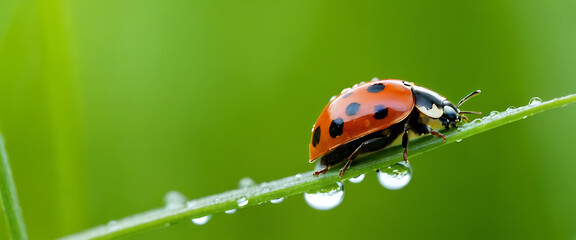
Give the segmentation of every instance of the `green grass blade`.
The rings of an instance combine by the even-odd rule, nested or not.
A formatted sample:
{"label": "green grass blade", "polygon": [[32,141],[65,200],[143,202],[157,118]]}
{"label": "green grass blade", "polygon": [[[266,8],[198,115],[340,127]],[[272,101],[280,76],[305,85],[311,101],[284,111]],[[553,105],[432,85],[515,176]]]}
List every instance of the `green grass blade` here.
{"label": "green grass blade", "polygon": [[18,199],[15,185],[10,167],[7,153],[4,144],[3,138],[0,134],[0,160],[1,164],[0,173],[0,192],[2,203],[7,220],[12,239],[17,240],[24,240],[28,239],[22,214]]}
{"label": "green grass blade", "polygon": [[[244,208],[277,198],[286,197],[321,188],[327,185],[382,168],[402,160],[403,149],[399,146],[395,146],[383,151],[368,155],[355,161],[353,166],[348,170],[341,180],[338,176],[339,169],[335,168],[318,177],[312,177],[312,171],[298,174],[278,180],[262,183],[249,188],[238,189],[194,200],[189,201],[186,207],[176,209],[160,208],[132,216],[116,221],[112,221],[111,224],[100,226],[72,235],[62,238],[67,240],[88,239],[107,239],[134,233],[157,227],[165,226],[175,222],[224,212],[224,211],[238,208],[238,199],[244,198],[249,202],[240,208]],[[543,102],[532,100],[529,105],[499,113],[494,113],[481,119],[477,119],[467,124],[442,132],[447,138],[447,142],[443,143],[441,139],[433,136],[426,136],[409,142],[409,156],[415,156],[431,150],[492,129],[510,123],[514,122],[544,111],[564,106],[570,103],[576,102],[576,94]]]}

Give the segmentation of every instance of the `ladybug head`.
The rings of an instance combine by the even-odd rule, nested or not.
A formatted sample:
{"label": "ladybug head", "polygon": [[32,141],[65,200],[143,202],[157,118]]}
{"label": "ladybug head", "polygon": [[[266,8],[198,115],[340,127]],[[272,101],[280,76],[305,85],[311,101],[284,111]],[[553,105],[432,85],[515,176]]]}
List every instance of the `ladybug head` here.
{"label": "ladybug head", "polygon": [[441,117],[439,119],[444,127],[449,128],[450,126],[455,127],[461,120],[460,112],[458,108],[448,100],[444,100],[442,103],[443,107],[443,113]]}
{"label": "ladybug head", "polygon": [[443,100],[443,108],[444,112],[440,120],[445,128],[449,128],[450,126],[454,127],[463,119],[469,122],[469,120],[461,114],[481,114],[481,112],[467,111],[460,111],[459,108],[462,104],[470,98],[480,93],[480,90],[476,90],[465,97],[455,106],[447,100]]}
{"label": "ladybug head", "polygon": [[455,127],[463,119],[468,121],[466,117],[461,114],[481,114],[477,112],[465,111],[458,110],[460,105],[470,98],[480,93],[480,90],[474,91],[465,97],[456,105],[437,93],[426,88],[415,85],[412,87],[415,103],[415,107],[424,115],[430,118],[439,120],[445,128]]}

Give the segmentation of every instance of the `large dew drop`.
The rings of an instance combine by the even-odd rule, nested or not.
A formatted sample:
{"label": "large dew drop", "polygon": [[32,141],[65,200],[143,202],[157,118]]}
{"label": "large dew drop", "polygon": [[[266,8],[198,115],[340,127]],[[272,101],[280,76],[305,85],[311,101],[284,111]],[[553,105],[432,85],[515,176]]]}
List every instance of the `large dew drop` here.
{"label": "large dew drop", "polygon": [[194,218],[191,220],[194,224],[199,225],[203,225],[205,224],[210,220],[211,216],[212,215],[206,215],[208,216],[204,216],[199,218]]}
{"label": "large dew drop", "polygon": [[171,191],[166,193],[164,199],[166,204],[166,208],[169,209],[178,209],[186,207],[187,203],[186,202],[187,199],[184,195],[177,191]]}
{"label": "large dew drop", "polygon": [[307,204],[313,208],[319,210],[329,210],[334,208],[340,204],[343,200],[344,194],[344,188],[342,182],[338,182],[321,189],[314,191],[304,193],[304,197]]}
{"label": "large dew drop", "polygon": [[412,169],[409,163],[404,163],[403,161],[398,163],[394,164],[382,169],[377,173],[380,184],[384,187],[391,190],[397,190],[402,188],[406,186],[410,182],[412,174]]}

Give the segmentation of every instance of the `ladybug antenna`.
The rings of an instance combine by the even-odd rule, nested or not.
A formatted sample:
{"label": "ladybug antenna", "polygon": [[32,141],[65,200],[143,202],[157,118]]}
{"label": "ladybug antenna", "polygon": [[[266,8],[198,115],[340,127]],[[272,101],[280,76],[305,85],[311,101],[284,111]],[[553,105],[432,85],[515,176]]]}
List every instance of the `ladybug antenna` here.
{"label": "ladybug antenna", "polygon": [[[479,94],[480,92],[481,94],[481,90],[477,90],[469,94],[461,100],[458,102],[457,107],[458,108],[466,101],[474,96]],[[466,112],[469,113],[476,113],[474,112]]]}

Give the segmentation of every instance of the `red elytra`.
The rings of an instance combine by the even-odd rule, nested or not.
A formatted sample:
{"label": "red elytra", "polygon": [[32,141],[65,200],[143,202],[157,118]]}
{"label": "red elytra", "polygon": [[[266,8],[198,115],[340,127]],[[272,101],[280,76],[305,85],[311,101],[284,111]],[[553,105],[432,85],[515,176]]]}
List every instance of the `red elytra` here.
{"label": "red elytra", "polygon": [[331,100],[321,113],[312,130],[312,140],[310,144],[310,162],[320,159],[325,168],[314,173],[315,176],[321,173],[325,173],[330,167],[341,163],[347,160],[345,165],[340,172],[340,178],[352,162],[360,154],[372,152],[383,149],[393,142],[398,136],[402,135],[402,145],[404,149],[404,160],[407,161],[408,130],[420,134],[432,134],[445,140],[445,136],[431,128],[429,123],[436,122],[441,123],[446,129],[456,126],[462,119],[469,121],[461,114],[480,114],[479,112],[461,111],[457,108],[469,98],[478,94],[480,90],[475,91],[468,95],[455,105],[438,93],[412,83],[399,80],[389,79],[387,80],[376,80],[356,85],[352,89],[347,89]]}
{"label": "red elytra", "polygon": [[[321,113],[317,121],[314,125],[314,131],[320,126],[320,138],[318,143],[315,147],[311,141],[310,146],[310,162],[314,161],[319,157],[339,146],[350,141],[361,137],[373,132],[384,129],[406,118],[409,114],[414,106],[414,101],[410,87],[405,85],[401,80],[380,80],[361,84],[339,95],[331,101],[328,104]],[[331,137],[329,133],[330,126],[332,121],[338,118],[343,119],[343,125],[342,134],[334,138]],[[372,116],[375,114],[374,108],[378,105],[384,105],[388,110],[387,116],[382,119],[377,119]],[[356,114],[348,115],[346,112],[347,106],[353,103],[357,103],[360,105]],[[374,93],[367,91],[368,87],[380,83],[385,87],[380,92]]]}

